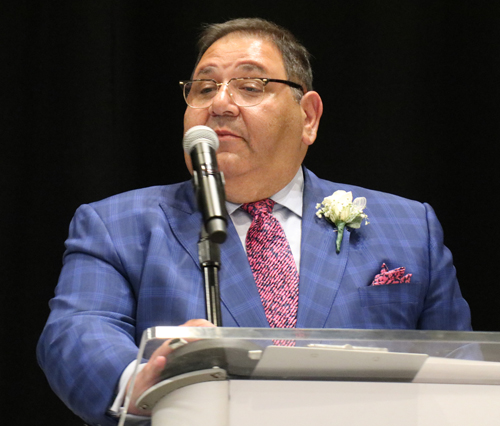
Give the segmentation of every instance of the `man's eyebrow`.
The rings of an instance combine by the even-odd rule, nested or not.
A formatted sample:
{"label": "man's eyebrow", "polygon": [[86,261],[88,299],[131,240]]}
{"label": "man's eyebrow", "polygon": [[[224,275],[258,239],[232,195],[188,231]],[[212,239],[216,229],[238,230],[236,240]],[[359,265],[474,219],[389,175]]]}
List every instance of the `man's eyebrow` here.
{"label": "man's eyebrow", "polygon": [[211,74],[215,67],[211,66],[207,66],[199,70],[196,74],[197,76]]}
{"label": "man's eyebrow", "polygon": [[[262,66],[258,64],[254,63],[246,63],[248,62],[240,64],[235,68],[244,72],[251,72],[266,73],[266,69]],[[212,65],[208,65],[202,68],[196,74],[197,77],[204,76],[211,74],[218,68]]]}

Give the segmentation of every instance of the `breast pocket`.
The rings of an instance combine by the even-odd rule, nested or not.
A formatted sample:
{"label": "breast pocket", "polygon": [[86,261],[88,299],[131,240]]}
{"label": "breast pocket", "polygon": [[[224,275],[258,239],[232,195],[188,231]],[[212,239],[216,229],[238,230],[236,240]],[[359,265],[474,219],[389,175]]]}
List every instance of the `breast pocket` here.
{"label": "breast pocket", "polygon": [[364,287],[358,289],[359,298],[361,309],[360,317],[367,328],[388,329],[415,329],[422,310],[424,294],[422,294],[422,288],[416,283],[404,283],[396,284]]}
{"label": "breast pocket", "polygon": [[380,305],[397,304],[419,304],[422,296],[421,293],[421,286],[414,282],[410,283],[406,283],[383,285],[362,287],[357,290],[360,298],[360,303],[362,307],[367,307]]}

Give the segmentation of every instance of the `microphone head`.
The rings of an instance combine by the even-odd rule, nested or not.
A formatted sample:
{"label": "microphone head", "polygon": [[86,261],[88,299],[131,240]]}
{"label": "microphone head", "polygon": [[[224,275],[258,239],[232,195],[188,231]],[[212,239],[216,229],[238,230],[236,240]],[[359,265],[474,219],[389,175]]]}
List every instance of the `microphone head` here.
{"label": "microphone head", "polygon": [[190,154],[195,145],[203,142],[208,144],[216,151],[219,146],[219,142],[218,137],[215,131],[209,127],[203,125],[199,125],[191,128],[185,133],[183,140],[183,148],[186,153]]}

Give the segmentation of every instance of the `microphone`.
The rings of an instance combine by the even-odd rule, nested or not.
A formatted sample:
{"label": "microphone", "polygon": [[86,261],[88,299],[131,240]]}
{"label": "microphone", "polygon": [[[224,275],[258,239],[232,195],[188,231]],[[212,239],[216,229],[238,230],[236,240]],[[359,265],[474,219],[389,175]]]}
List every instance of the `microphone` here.
{"label": "microphone", "polygon": [[193,127],[187,131],[183,139],[183,147],[185,152],[190,155],[193,169],[193,180],[198,206],[202,213],[206,232],[210,241],[217,243],[222,243],[226,240],[227,234],[227,213],[225,205],[225,196],[223,174],[219,171],[217,163],[216,154],[219,144],[218,137],[214,130],[206,126],[199,125]]}

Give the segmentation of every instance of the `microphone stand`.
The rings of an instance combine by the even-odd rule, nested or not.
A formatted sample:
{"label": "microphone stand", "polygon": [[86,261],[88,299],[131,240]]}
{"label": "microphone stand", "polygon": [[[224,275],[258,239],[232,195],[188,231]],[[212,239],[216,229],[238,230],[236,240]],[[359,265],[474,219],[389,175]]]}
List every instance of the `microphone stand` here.
{"label": "microphone stand", "polygon": [[202,268],[204,278],[205,286],[206,308],[208,321],[212,322],[215,326],[222,326],[221,310],[220,303],[220,294],[218,273],[221,264],[220,259],[220,249],[219,244],[210,240],[204,224],[202,224],[201,234],[198,246],[199,261]]}

